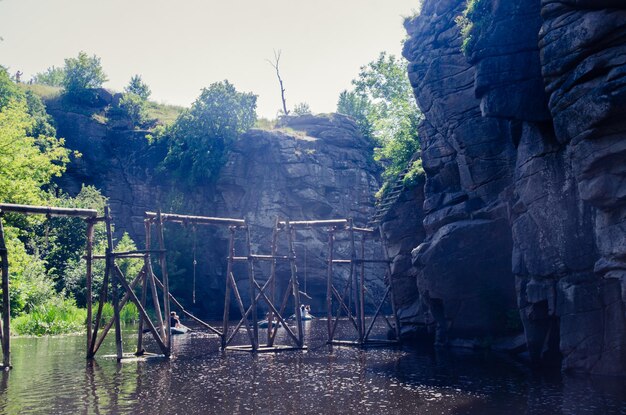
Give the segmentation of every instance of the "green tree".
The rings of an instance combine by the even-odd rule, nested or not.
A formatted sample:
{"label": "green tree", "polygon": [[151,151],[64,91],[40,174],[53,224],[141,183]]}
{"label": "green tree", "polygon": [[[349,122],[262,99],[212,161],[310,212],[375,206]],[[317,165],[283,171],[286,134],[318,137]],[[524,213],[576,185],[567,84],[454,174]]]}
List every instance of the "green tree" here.
{"label": "green tree", "polygon": [[53,66],[48,68],[43,72],[40,72],[34,75],[32,79],[32,83],[40,84],[57,87],[62,87],[64,82],[65,74],[65,69]]}
{"label": "green tree", "polygon": [[144,83],[140,75],[134,75],[129,82],[129,84],[125,87],[124,91],[127,93],[134,94],[140,97],[142,100],[147,101],[151,95],[151,91],[148,85]]}
{"label": "green tree", "polygon": [[339,98],[338,111],[354,117],[363,134],[374,139],[376,143],[375,158],[384,168],[383,177],[386,183],[393,181],[407,166],[412,156],[419,148],[417,133],[417,126],[423,117],[416,103],[406,71],[406,62],[382,51],[377,59],[360,68],[359,77],[353,80],[354,90],[342,92]]}
{"label": "green tree", "polygon": [[0,65],[0,109],[4,108],[11,101],[17,99],[21,99],[22,93],[19,87],[12,81],[7,69]]}
{"label": "green tree", "polygon": [[69,58],[65,59],[63,86],[68,97],[74,101],[89,102],[96,98],[94,89],[99,88],[108,80],[101,65],[101,59],[94,54],[91,58],[82,50],[76,58]]}
{"label": "green tree", "polygon": [[189,184],[199,183],[203,181],[212,180],[223,164],[227,153],[232,143],[244,132],[254,125],[256,118],[256,102],[257,96],[251,93],[238,92],[232,84],[227,81],[211,84],[208,88],[204,88],[199,96],[189,109],[182,113],[168,131],[168,153],[163,163],[163,168],[170,171]]}
{"label": "green tree", "polygon": [[0,200],[13,203],[40,204],[46,197],[41,187],[48,184],[53,177],[61,175],[65,169],[65,165],[69,160],[69,152],[64,146],[64,140],[52,137],[40,136],[36,138],[28,135],[32,129],[35,122],[28,113],[26,102],[12,101],[0,110]]}
{"label": "green tree", "polygon": [[349,91],[345,90],[340,93],[337,106],[337,112],[343,114],[351,116],[356,122],[363,136],[372,139],[374,138],[374,132],[372,123],[370,120],[373,109],[372,108],[372,104],[367,97],[354,91]]}

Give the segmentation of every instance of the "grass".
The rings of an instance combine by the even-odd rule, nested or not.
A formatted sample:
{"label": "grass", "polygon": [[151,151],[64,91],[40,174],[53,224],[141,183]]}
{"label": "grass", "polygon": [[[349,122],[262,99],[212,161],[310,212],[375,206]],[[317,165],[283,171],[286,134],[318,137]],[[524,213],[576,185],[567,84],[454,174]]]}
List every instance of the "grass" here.
{"label": "grass", "polygon": [[[133,302],[128,302],[120,311],[120,321],[124,324],[129,324],[133,323],[138,322],[139,318],[139,313],[137,308]],[[101,320],[101,324],[106,324],[112,318],[114,313],[112,303],[106,303],[103,308],[102,316]]]}
{"label": "grass", "polygon": [[33,335],[37,336],[76,333],[81,332],[85,330],[86,310],[77,307],[74,300],[65,298],[53,297],[49,301],[42,305],[38,306],[30,313],[21,315],[13,319],[11,324],[12,330],[19,335]]}
{"label": "grass", "polygon": [[20,83],[19,86],[26,91],[29,90],[44,100],[50,100],[55,99],[61,96],[62,92],[62,88],[39,84],[28,84]]}
{"label": "grass", "polygon": [[160,124],[168,125],[174,122],[178,117],[186,108],[179,106],[160,103],[149,101],[146,107],[146,114],[148,119],[157,119]]}

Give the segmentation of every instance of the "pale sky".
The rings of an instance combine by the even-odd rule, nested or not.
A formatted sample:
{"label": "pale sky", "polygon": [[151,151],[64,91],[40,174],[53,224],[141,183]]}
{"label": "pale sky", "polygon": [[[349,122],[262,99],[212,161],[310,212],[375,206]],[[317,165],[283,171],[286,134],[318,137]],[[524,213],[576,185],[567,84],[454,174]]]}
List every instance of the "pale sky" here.
{"label": "pale sky", "polygon": [[419,0],[183,0],[0,0],[0,65],[8,67],[11,73],[21,70],[25,80],[52,65],[63,67],[64,58],[75,57],[81,50],[100,57],[109,81],[104,86],[121,91],[133,74],[140,74],[152,90],[152,99],[160,102],[188,106],[199,96],[200,89],[227,78],[239,91],[252,92],[258,95],[258,115],[273,119],[281,107],[279,87],[274,70],[266,60],[273,58],[273,49],[282,50],[280,67],[286,90],[287,105],[291,108],[299,102],[307,102],[314,112],[334,112],[339,92],[350,87],[350,81],[357,76],[359,67],[374,59],[382,50],[399,55],[405,34],[402,24],[404,16],[410,15],[418,6]]}

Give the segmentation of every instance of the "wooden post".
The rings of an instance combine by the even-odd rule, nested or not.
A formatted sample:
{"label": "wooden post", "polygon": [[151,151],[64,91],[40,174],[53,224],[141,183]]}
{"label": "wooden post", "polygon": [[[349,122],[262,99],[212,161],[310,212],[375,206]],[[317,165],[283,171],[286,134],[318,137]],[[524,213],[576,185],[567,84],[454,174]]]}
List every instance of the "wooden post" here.
{"label": "wooden post", "polygon": [[92,286],[93,282],[93,271],[92,267],[93,263],[93,253],[94,231],[95,222],[89,218],[87,221],[87,231],[86,254],[85,258],[86,262],[86,292],[87,318],[86,322],[87,332],[87,349],[86,354],[87,358],[90,358],[90,348],[92,343],[93,313],[93,290]]}
{"label": "wooden post", "polygon": [[249,282],[250,286],[249,289],[249,293],[251,304],[252,324],[253,334],[253,338],[252,347],[253,351],[257,350],[259,345],[258,326],[258,320],[257,309],[258,303],[256,299],[255,290],[255,277],[254,264],[253,260],[251,256],[252,253],[251,248],[251,240],[249,226],[246,230],[246,240],[248,255],[248,268]]}
{"label": "wooden post", "polygon": [[293,240],[294,238],[293,232],[295,232],[295,228],[291,227],[288,220],[286,220],[286,230],[288,238],[288,246],[292,285],[295,311],[298,333],[298,347],[304,347],[304,335],[302,321],[302,316],[300,306],[300,297],[299,284],[297,276],[296,257]]}
{"label": "wooden post", "polygon": [[234,250],[234,227],[230,225],[229,230],[229,240],[228,251],[227,268],[225,282],[225,296],[223,317],[222,338],[222,349],[225,349],[227,345],[227,341],[229,324],[230,294],[230,276],[232,272],[233,263],[233,259],[235,255]]}
{"label": "wooden post", "polygon": [[395,300],[393,281],[391,263],[389,259],[389,255],[385,237],[382,227],[382,225],[379,225],[379,233],[381,240],[383,251],[384,256],[387,261],[387,271],[389,279],[389,289],[390,300],[394,317],[395,329],[396,340],[400,341],[400,323],[397,311]]}
{"label": "wooden post", "polygon": [[[122,359],[123,355],[122,337],[120,317],[119,302],[118,284],[115,278],[111,278],[112,292],[112,298],[111,298],[114,314],[115,334],[115,338],[117,357],[118,361]],[[107,268],[109,273],[112,272],[114,265],[114,258],[113,254],[114,250],[112,232],[112,228],[110,210],[108,206],[105,206],[105,220],[107,240],[106,256]]]}
{"label": "wooden post", "polygon": [[[151,295],[157,320],[158,329],[161,339],[165,340],[165,328],[163,323],[163,319],[156,284],[157,279],[154,274],[150,256],[144,258],[144,262],[146,269],[149,287],[150,285]],[[146,249],[150,252],[151,246],[151,220],[147,219],[145,220],[146,242]]]}
{"label": "wooden post", "polygon": [[0,253],[2,278],[1,282],[2,294],[2,337],[3,365],[4,368],[11,368],[10,351],[10,306],[9,283],[9,273],[8,254],[5,239],[2,221],[0,216]]}
{"label": "wooden post", "polygon": [[[271,251],[272,260],[270,264],[270,298],[272,303],[275,303],[276,299],[276,267],[277,241],[279,229],[278,226],[280,218],[276,217],[272,234]],[[267,346],[273,346],[273,338],[272,334],[274,317],[274,314],[270,307],[268,314]]]}
{"label": "wooden post", "polygon": [[334,229],[330,229],[328,233],[329,238],[328,245],[328,255],[327,278],[327,290],[326,294],[327,312],[327,320],[328,338],[328,342],[332,342],[333,338],[332,337],[332,289],[333,267],[334,245]]}
{"label": "wooden post", "polygon": [[160,251],[159,256],[163,282],[163,300],[165,316],[165,325],[166,329],[165,338],[166,352],[165,354],[168,358],[172,352],[171,320],[170,316],[169,281],[167,265],[163,229],[163,222],[160,210],[157,213],[156,223],[157,229],[157,237]]}
{"label": "wooden post", "polygon": [[[139,356],[144,354],[143,343],[143,338],[144,320],[140,317],[138,327],[137,347],[135,355]],[[142,279],[141,302],[143,308],[146,309],[147,297],[148,279],[148,275],[146,271],[145,264],[142,269],[143,275]],[[146,257],[150,256],[146,253]]]}

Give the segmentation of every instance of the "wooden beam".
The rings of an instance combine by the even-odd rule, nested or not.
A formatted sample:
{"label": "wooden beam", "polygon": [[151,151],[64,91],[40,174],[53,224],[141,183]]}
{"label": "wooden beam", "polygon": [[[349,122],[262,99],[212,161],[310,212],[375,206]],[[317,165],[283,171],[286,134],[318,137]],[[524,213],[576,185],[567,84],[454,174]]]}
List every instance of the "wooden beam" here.
{"label": "wooden beam", "polygon": [[[222,218],[199,216],[172,214],[167,214],[161,213],[161,218],[162,222],[187,223],[201,225],[215,225],[238,226],[245,226],[245,219]],[[159,213],[151,212],[145,212],[145,217],[149,219],[156,219]]]}
{"label": "wooden beam", "polygon": [[345,226],[349,223],[347,219],[335,219],[333,220],[320,220],[298,221],[279,221],[279,226],[288,226],[300,228],[323,226]]}
{"label": "wooden beam", "polygon": [[0,211],[27,214],[41,214],[51,216],[68,216],[88,218],[93,218],[97,217],[97,211],[93,209],[62,208],[46,206],[38,206],[28,205],[12,204],[0,203]]}

